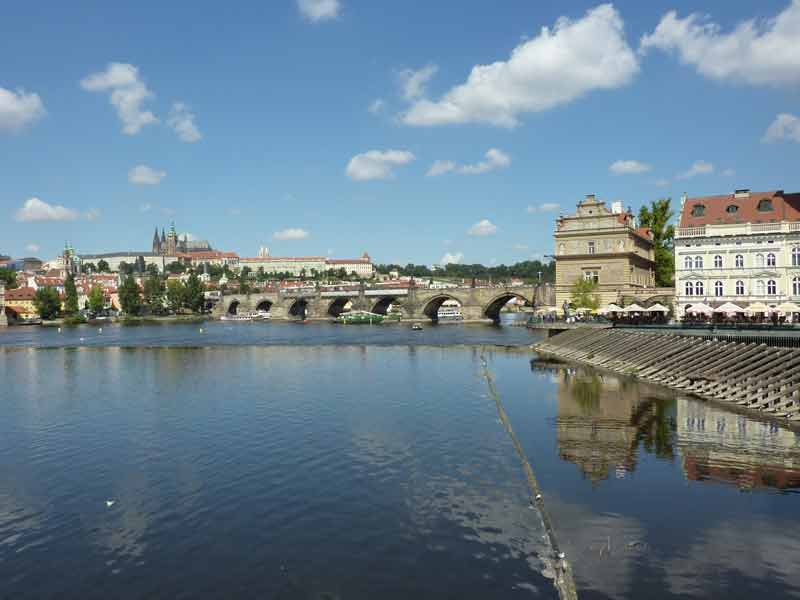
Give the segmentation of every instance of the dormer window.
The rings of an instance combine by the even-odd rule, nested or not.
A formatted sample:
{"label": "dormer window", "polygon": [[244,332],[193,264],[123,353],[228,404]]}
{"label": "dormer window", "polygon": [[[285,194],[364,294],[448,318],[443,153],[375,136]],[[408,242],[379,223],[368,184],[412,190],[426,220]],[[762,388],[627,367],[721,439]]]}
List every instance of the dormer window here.
{"label": "dormer window", "polygon": [[697,204],[692,207],[691,215],[694,217],[699,217],[704,216],[705,212],[705,206],[701,204]]}
{"label": "dormer window", "polygon": [[756,209],[760,212],[769,212],[773,210],[773,205],[771,199],[766,199],[766,198],[759,201]]}
{"label": "dormer window", "polygon": [[726,212],[730,214],[734,214],[738,212],[739,207],[735,204],[731,204],[726,207]]}

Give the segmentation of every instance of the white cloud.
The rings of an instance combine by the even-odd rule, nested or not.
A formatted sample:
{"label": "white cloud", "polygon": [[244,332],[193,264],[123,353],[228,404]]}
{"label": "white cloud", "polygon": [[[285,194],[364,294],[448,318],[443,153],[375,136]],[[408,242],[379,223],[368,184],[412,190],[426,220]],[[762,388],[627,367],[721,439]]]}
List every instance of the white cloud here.
{"label": "white cloud", "polygon": [[393,174],[392,167],[396,165],[403,165],[409,163],[415,159],[414,155],[410,151],[392,150],[381,151],[379,150],[372,150],[365,153],[355,155],[349,162],[346,169],[347,176],[354,180],[359,181],[390,178]]}
{"label": "white cloud", "polygon": [[242,213],[241,209],[236,207],[231,207],[233,208],[228,209],[228,213],[232,216],[240,216]]}
{"label": "white cloud", "polygon": [[530,213],[551,212],[560,210],[560,204],[556,203],[542,203],[537,206],[533,205],[529,205],[526,210]]}
{"label": "white cloud", "polygon": [[794,115],[786,113],[783,113],[778,115],[769,127],[763,137],[761,142],[768,143],[772,143],[781,140],[788,140],[800,143],[800,118]]}
{"label": "white cloud", "polygon": [[447,251],[442,257],[438,263],[442,265],[453,264],[460,264],[463,260],[464,256],[462,252],[456,252],[452,253]]}
{"label": "white cloud", "polygon": [[158,120],[152,112],[142,110],[142,103],[154,96],[139,77],[138,69],[131,64],[114,62],[108,65],[106,71],[94,73],[81,80],[81,85],[86,91],[98,92],[111,91],[110,100],[123,124],[123,133],[130,135],[135,135],[147,124],[157,123]]}
{"label": "white cloud", "polygon": [[179,102],[175,102],[173,105],[168,117],[167,123],[176,133],[181,141],[188,143],[196,142],[202,139],[202,135],[195,123],[195,115],[185,103]]}
{"label": "white cloud", "polygon": [[297,6],[303,16],[312,22],[319,22],[335,18],[339,15],[341,8],[341,3],[337,0],[297,0]]}
{"label": "white cloud", "polygon": [[141,212],[149,212],[153,207],[154,206],[150,203],[142,203],[139,208]]}
{"label": "white cloud", "polygon": [[370,104],[368,109],[371,114],[377,114],[383,111],[385,107],[385,101],[379,98],[380,99],[376,99]]}
{"label": "white cloud", "polygon": [[514,244],[512,249],[519,251],[527,251],[529,248],[529,246],[525,244]]}
{"label": "white cloud", "polygon": [[476,236],[483,237],[493,235],[497,232],[497,226],[487,219],[483,219],[476,223],[467,230],[467,234],[471,236]]}
{"label": "white cloud", "polygon": [[34,93],[27,93],[23,90],[12,91],[0,87],[0,131],[16,132],[44,116],[45,110],[40,97]]}
{"label": "white cloud", "polygon": [[731,168],[726,168],[728,169],[723,170],[721,174],[726,177],[732,177],[736,175],[736,171],[735,170]]}
{"label": "white cloud", "polygon": [[436,176],[455,171],[461,174],[482,174],[497,169],[505,168],[509,166],[511,162],[511,158],[499,149],[491,148],[485,153],[485,160],[475,164],[458,166],[454,161],[444,160],[436,160],[426,174],[428,176]]}
{"label": "white cloud", "polygon": [[646,172],[651,170],[651,165],[635,160],[618,160],[611,164],[609,168],[610,172],[616,175],[638,174]]}
{"label": "white cloud", "polygon": [[145,165],[138,165],[131,169],[128,174],[128,181],[133,184],[146,185],[158,185],[166,175],[165,171],[157,170]]}
{"label": "white cloud", "polygon": [[666,187],[670,185],[670,180],[664,178],[660,178],[662,179],[659,179],[654,182],[656,186],[661,187]]}
{"label": "white cloud", "polygon": [[309,237],[309,232],[303,229],[299,228],[288,228],[283,230],[275,232],[273,235],[274,238],[278,240],[294,240],[305,239]]}
{"label": "white cloud", "polygon": [[559,18],[552,29],[543,26],[538,36],[517,46],[507,61],[498,61],[491,64],[474,66],[465,82],[453,88],[437,101],[421,98],[400,118],[407,124],[420,126],[478,122],[507,127],[517,126],[520,113],[541,112],[572,101],[594,90],[617,88],[630,82],[639,70],[637,56],[625,40],[622,19],[611,4],[604,4],[588,11],[581,19]]}
{"label": "white cloud", "polygon": [[25,201],[22,207],[17,210],[15,217],[17,221],[24,222],[49,221],[70,221],[78,218],[78,212],[60,205],[52,205],[45,202],[36,197],[32,197]]}
{"label": "white cloud", "polygon": [[687,179],[698,175],[709,174],[713,172],[714,168],[713,164],[707,162],[702,160],[699,160],[694,162],[690,168],[686,171],[675,176],[678,179]]}
{"label": "white cloud", "polygon": [[41,249],[39,245],[34,243],[31,243],[25,246],[25,250],[29,252],[37,252]]}
{"label": "white cloud", "polygon": [[425,86],[436,73],[439,68],[435,65],[430,64],[418,70],[405,69],[400,72],[399,75],[403,98],[408,101],[414,101],[421,97],[425,94]]}
{"label": "white cloud", "polygon": [[95,221],[100,218],[101,214],[101,212],[97,209],[92,208],[86,212],[85,216],[87,220],[91,221]]}
{"label": "white cloud", "polygon": [[732,81],[755,85],[791,85],[800,82],[800,54],[797,50],[797,41],[800,36],[800,0],[792,0],[789,6],[774,18],[759,21],[750,20],[739,23],[730,33],[722,33],[721,27],[703,16],[695,13],[681,19],[674,10],[664,15],[653,33],[642,37],[640,47],[641,52],[654,48],[667,52],[675,52],[682,63],[694,66],[702,76],[721,81]]}

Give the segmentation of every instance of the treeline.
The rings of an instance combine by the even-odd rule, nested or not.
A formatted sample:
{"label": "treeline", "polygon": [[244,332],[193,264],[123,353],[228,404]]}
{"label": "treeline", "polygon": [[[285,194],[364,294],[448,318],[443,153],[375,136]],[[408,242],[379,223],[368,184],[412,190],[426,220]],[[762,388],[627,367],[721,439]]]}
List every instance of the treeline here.
{"label": "treeline", "polygon": [[384,264],[376,265],[377,273],[388,274],[392,271],[396,271],[403,276],[412,276],[418,278],[432,278],[475,279],[499,281],[506,281],[512,278],[520,278],[530,283],[539,281],[551,283],[555,281],[555,263],[551,261],[544,263],[538,260],[528,260],[509,265],[486,266],[481,264],[458,264],[450,263],[434,271],[425,265],[417,265],[410,263],[404,266],[395,264]]}

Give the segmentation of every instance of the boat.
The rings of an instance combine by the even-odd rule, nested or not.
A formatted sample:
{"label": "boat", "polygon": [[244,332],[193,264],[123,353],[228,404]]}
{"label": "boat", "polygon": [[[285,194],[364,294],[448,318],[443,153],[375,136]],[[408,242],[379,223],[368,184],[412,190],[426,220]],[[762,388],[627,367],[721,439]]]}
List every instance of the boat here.
{"label": "boat", "polygon": [[411,328],[414,331],[422,331],[423,329],[423,327],[418,323],[414,323]]}
{"label": "boat", "polygon": [[446,303],[441,306],[437,312],[437,320],[443,321],[446,320],[463,320],[463,316],[459,305],[450,305]]}
{"label": "boat", "polygon": [[341,314],[337,319],[343,324],[381,324],[386,316],[383,315],[366,311],[351,311]]}
{"label": "boat", "polygon": [[261,310],[250,312],[250,316],[252,320],[262,321],[271,319],[271,313],[267,311]]}
{"label": "boat", "polygon": [[238,322],[245,321],[251,321],[252,317],[248,314],[227,314],[221,316],[219,320],[226,321],[234,321]]}

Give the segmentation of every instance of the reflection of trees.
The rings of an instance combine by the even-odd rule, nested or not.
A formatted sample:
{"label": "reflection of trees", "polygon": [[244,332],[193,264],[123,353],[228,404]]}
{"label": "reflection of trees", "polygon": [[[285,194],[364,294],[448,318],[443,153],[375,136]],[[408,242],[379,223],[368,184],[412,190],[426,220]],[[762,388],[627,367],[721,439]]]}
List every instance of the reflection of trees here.
{"label": "reflection of trees", "polygon": [[637,441],[641,443],[645,451],[658,457],[672,460],[675,455],[675,443],[676,422],[674,416],[676,408],[676,398],[652,399],[647,403],[648,411],[636,413],[632,416],[632,422],[637,428]]}
{"label": "reflection of trees", "polygon": [[576,378],[573,382],[571,388],[571,393],[574,400],[581,408],[586,415],[590,415],[595,413],[599,405],[601,386],[601,382],[600,377],[596,376],[582,377]]}

